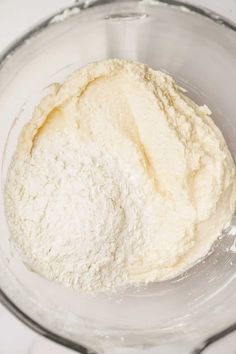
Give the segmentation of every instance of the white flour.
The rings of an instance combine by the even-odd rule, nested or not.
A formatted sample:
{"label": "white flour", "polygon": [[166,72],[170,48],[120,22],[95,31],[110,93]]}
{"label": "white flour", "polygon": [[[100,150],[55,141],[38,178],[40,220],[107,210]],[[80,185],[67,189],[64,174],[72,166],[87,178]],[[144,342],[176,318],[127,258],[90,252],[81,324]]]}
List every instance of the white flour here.
{"label": "white flour", "polygon": [[209,109],[205,106],[198,106],[186,97],[171,77],[141,64],[122,60],[109,60],[89,65],[76,72],[62,84],[55,85],[52,94],[44,98],[35,111],[33,117],[21,133],[15,156],[9,170],[5,193],[7,215],[12,235],[26,263],[31,269],[47,278],[69,286],[87,291],[113,289],[123,285],[167,279],[177,275],[206,254],[225,226],[230,220],[235,208],[236,192],[236,182],[235,165],[222,135],[211,119]]}
{"label": "white flour", "polygon": [[15,203],[10,215],[13,234],[17,236],[17,242],[27,262],[33,270],[52,280],[62,282],[67,286],[80,288],[88,291],[100,288],[114,288],[117,284],[121,285],[127,281],[127,271],[124,264],[132,258],[132,254],[141,251],[143,241],[142,237],[143,231],[142,210],[145,199],[145,195],[140,186],[143,181],[143,177],[138,175],[129,175],[124,166],[119,166],[119,160],[93,143],[87,144],[82,143],[78,137],[71,133],[56,133],[51,135],[50,139],[41,139],[31,158],[14,162],[9,175],[9,194]]}

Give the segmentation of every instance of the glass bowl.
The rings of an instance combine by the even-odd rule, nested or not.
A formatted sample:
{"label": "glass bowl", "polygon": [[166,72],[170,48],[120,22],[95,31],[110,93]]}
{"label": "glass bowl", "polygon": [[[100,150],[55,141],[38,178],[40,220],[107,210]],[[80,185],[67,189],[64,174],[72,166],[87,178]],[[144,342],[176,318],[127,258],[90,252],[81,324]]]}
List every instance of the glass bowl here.
{"label": "glass bowl", "polygon": [[181,86],[187,89],[189,96],[200,104],[207,104],[212,110],[212,117],[223,133],[234,158],[236,154],[235,96],[236,69],[236,28],[232,23],[202,9],[174,1],[153,1],[87,1],[66,9],[41,23],[17,41],[2,55],[0,63],[0,143],[1,165],[0,244],[0,278],[1,300],[15,315],[39,333],[78,352],[85,353],[90,349],[97,353],[121,353],[128,348],[128,353],[152,348],[156,354],[167,344],[176,353],[180,344],[184,343],[187,353],[196,348],[195,353],[199,353],[210,344],[236,328],[236,240],[236,217],[220,237],[207,257],[177,278],[143,287],[123,290],[120,294],[89,296],[50,282],[29,271],[19,258],[12,244],[4,212],[3,192],[7,169],[16,145],[18,135],[23,126],[31,117],[33,109],[40,99],[48,93],[48,84],[64,80],[72,71],[92,61],[115,57],[137,60],[173,75]]}

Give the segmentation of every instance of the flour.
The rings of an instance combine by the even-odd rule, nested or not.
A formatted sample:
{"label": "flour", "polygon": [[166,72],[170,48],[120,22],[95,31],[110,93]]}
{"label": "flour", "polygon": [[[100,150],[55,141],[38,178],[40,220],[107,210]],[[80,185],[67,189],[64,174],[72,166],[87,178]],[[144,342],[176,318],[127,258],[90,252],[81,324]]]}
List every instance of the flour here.
{"label": "flour", "polygon": [[61,282],[68,286],[88,290],[111,288],[124,284],[127,280],[127,272],[124,264],[131,259],[133,255],[141,251],[143,244],[142,236],[143,232],[142,210],[145,199],[145,194],[139,187],[143,180],[142,176],[136,175],[136,180],[125,170],[125,166],[119,166],[119,160],[94,143],[82,143],[77,135],[65,132],[52,134],[50,139],[41,139],[31,158],[21,161],[15,161],[9,175],[9,184],[6,193],[14,199],[14,208],[9,200],[7,204],[13,234],[17,236],[16,240],[23,253],[26,263],[30,264],[32,269],[50,279]]}
{"label": "flour", "polygon": [[6,212],[12,236],[25,262],[31,270],[49,279],[86,292],[114,289],[123,286],[167,279],[175,276],[206,255],[224,227],[229,223],[235,207],[236,193],[236,178],[234,163],[221,133],[210,118],[210,110],[205,106],[199,107],[186,97],[171,77],[141,64],[122,60],[110,60],[91,64],[75,73],[62,84],[56,84],[51,95],[45,97],[35,111],[33,117],[23,130],[8,175],[5,191]]}

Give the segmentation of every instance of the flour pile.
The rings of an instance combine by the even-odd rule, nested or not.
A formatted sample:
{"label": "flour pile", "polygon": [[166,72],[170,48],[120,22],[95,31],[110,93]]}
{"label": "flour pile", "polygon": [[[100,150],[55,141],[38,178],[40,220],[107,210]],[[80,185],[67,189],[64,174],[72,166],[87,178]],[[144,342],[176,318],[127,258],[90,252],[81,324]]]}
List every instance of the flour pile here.
{"label": "flour pile", "polygon": [[5,190],[6,211],[12,236],[26,264],[34,271],[53,281],[88,292],[112,289],[135,283],[156,281],[170,278],[178,274],[206,254],[234,213],[236,197],[236,185],[235,166],[222,135],[209,116],[210,112],[206,106],[200,107],[187,98],[171,77],[161,72],[155,71],[142,64],[115,59],[91,64],[74,73],[62,85],[54,84],[51,95],[43,99],[35,111],[33,118],[22,131],[16,152],[9,169]]}

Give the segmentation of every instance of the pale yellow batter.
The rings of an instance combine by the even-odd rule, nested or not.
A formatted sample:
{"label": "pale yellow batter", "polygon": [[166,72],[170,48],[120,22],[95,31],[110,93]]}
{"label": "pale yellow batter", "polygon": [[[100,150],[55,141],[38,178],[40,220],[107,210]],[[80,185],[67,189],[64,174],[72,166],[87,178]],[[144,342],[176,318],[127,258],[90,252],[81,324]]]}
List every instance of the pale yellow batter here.
{"label": "pale yellow batter", "polygon": [[[114,207],[122,210],[122,242],[111,234],[112,242],[115,246],[111,258],[99,268],[103,278],[90,288],[94,290],[134,283],[142,281],[147,282],[169,278],[181,272],[206,254],[231,218],[235,208],[236,192],[235,165],[222,135],[210,117],[210,110],[205,106],[198,106],[188,98],[171,77],[159,71],[155,71],[142,64],[116,59],[91,64],[72,74],[62,85],[58,84],[54,85],[52,94],[44,99],[36,109],[34,116],[21,134],[16,156],[17,160],[37,153],[37,149],[43,149],[51,136],[65,132],[83,144],[94,144],[108,160],[110,155],[115,162],[110,173],[116,175],[116,165],[126,181],[120,186],[121,196],[125,195],[123,185],[127,186],[127,199],[132,194],[133,201],[128,208],[123,197],[113,201]],[[63,276],[53,272],[55,259],[47,258],[45,250],[42,257],[50,264],[52,271],[48,272],[43,263],[36,259],[31,266],[36,271],[53,280],[68,283]],[[13,171],[8,179],[7,198],[8,214],[11,222],[15,196],[12,186],[18,184],[16,175]],[[72,280],[68,285],[88,290],[90,286]],[[72,258],[75,265],[79,262],[79,253]],[[135,192],[141,193],[138,197],[143,203],[136,203]],[[90,251],[88,245],[88,258],[94,250],[92,242]],[[18,239],[17,228],[13,228],[13,236]],[[61,267],[61,275],[67,266],[67,260]],[[137,224],[130,232],[128,223]],[[94,253],[93,257],[99,265],[99,258]],[[27,250],[28,263],[31,258],[28,254],[33,251]],[[76,273],[80,275],[80,268],[76,269]],[[117,260],[116,267],[111,265]]]}

